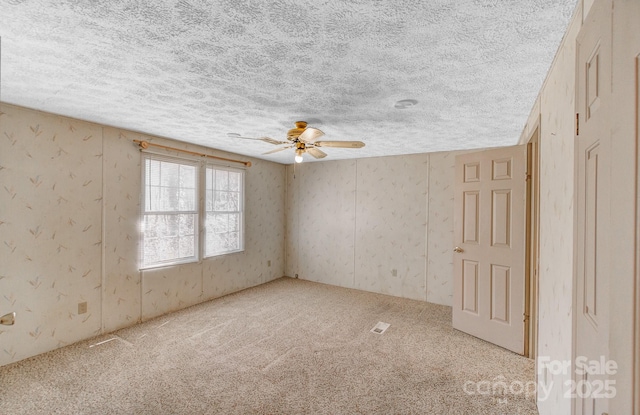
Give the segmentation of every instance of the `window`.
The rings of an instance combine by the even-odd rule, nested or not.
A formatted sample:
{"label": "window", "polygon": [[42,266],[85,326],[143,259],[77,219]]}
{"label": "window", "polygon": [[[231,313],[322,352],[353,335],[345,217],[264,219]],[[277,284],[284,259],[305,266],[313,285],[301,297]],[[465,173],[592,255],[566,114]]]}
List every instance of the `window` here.
{"label": "window", "polygon": [[237,170],[207,166],[206,171],[206,208],[205,231],[205,256],[211,256],[243,250],[243,174],[243,170]]}
{"label": "window", "polygon": [[[201,258],[224,254],[243,250],[243,227],[244,170],[207,165],[200,162],[143,153],[143,196],[141,228],[141,267],[146,268],[197,261]],[[204,233],[199,233],[200,223],[204,223]],[[203,174],[206,180],[198,180]]]}

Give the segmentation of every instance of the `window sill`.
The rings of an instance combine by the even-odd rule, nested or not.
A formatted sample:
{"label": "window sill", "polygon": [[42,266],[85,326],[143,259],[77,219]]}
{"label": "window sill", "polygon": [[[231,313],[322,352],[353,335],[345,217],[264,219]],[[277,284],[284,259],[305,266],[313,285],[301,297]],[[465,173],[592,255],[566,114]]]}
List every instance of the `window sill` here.
{"label": "window sill", "polygon": [[140,267],[138,271],[144,271],[155,270],[157,269],[171,267],[195,263],[199,263],[200,261],[194,258],[188,258],[190,259],[179,261],[167,262],[150,265]]}
{"label": "window sill", "polygon": [[236,254],[240,254],[245,252],[245,249],[241,249],[239,250],[231,251],[214,255],[210,256],[206,256],[202,259],[204,260],[207,260],[214,259],[222,257]]}

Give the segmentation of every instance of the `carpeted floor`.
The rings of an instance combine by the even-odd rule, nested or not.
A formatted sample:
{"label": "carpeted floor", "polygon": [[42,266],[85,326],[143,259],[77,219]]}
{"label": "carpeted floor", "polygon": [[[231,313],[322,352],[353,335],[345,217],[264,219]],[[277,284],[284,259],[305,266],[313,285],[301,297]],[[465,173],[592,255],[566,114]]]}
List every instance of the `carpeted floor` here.
{"label": "carpeted floor", "polygon": [[[214,300],[122,330],[0,368],[0,414],[346,414],[537,414],[533,393],[534,367],[533,361],[452,329],[450,307],[330,286],[295,279],[283,278],[273,282]],[[391,324],[383,335],[369,332],[380,321]]]}

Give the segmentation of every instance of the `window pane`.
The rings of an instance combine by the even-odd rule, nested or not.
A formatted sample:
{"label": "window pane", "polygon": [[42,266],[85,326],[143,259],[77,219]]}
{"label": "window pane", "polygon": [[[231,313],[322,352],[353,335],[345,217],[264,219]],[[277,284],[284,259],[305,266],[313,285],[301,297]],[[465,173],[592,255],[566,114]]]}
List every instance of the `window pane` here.
{"label": "window pane", "polygon": [[242,249],[242,205],[242,190],[243,172],[229,170],[222,168],[207,167],[206,178],[206,198],[205,202],[207,213],[205,220],[205,256],[217,255]]}
{"label": "window pane", "polygon": [[229,192],[228,197],[228,201],[227,205],[229,211],[239,211],[240,209],[240,194],[236,192]]}
{"label": "window pane", "polygon": [[161,200],[160,189],[162,189],[158,186],[152,186],[147,188],[146,196],[147,203],[146,208],[145,206],[146,211],[151,211],[157,209]]}
{"label": "window pane", "polygon": [[205,241],[205,253],[209,256],[222,251],[223,246],[222,237],[226,231],[227,227],[227,221],[224,215],[209,213],[206,215],[205,226],[205,232],[206,236]]}
{"label": "window pane", "polygon": [[213,218],[212,229],[214,233],[219,234],[225,233],[228,232],[228,215],[226,214],[212,214]]}
{"label": "window pane", "polygon": [[161,187],[160,190],[160,198],[158,202],[157,209],[159,211],[178,211],[178,200],[177,189],[173,187]]}
{"label": "window pane", "polygon": [[191,213],[197,210],[197,177],[198,167],[196,163],[167,160],[146,155],[144,162],[144,190],[145,194],[144,205],[144,214],[142,220],[142,250],[143,266],[150,266],[197,258],[198,220],[198,213]]}
{"label": "window pane", "polygon": [[206,211],[212,211],[213,209],[213,205],[214,199],[213,194],[213,190],[206,189],[205,207]]}
{"label": "window pane", "polygon": [[143,256],[145,265],[151,265],[157,263],[166,262],[183,259],[195,256],[196,226],[196,214],[172,214],[158,215],[150,214],[144,216],[143,229]]}
{"label": "window pane", "polygon": [[224,234],[220,235],[221,234],[212,234],[208,240],[209,245],[209,250],[208,255],[210,256],[226,252],[224,241]]}
{"label": "window pane", "polygon": [[195,235],[195,213],[190,215],[178,215],[179,219],[179,228],[178,232],[180,236],[191,236]]}
{"label": "window pane", "polygon": [[229,188],[227,188],[231,191],[239,192],[240,190],[241,178],[241,174],[236,172],[229,172]]}
{"label": "window pane", "polygon": [[232,250],[239,249],[239,233],[237,232],[231,232],[227,235],[226,242],[226,246],[228,250]]}
{"label": "window pane", "polygon": [[196,178],[196,167],[194,166],[181,164],[180,167],[180,180],[179,185],[184,188],[195,189]]}
{"label": "window pane", "polygon": [[159,261],[159,254],[158,256],[159,247],[158,247],[160,243],[158,239],[152,238],[144,238],[143,245],[143,255],[144,263],[143,265],[155,263]]}
{"label": "window pane", "polygon": [[222,191],[215,191],[215,195],[214,208],[215,211],[228,211],[228,192]]}
{"label": "window pane", "polygon": [[195,211],[197,206],[196,178],[197,168],[195,165],[183,164],[162,160],[146,159],[145,164],[146,171],[145,178],[145,212],[162,212]]}
{"label": "window pane", "polygon": [[164,161],[160,161],[159,165],[160,185],[166,187],[175,187],[177,183],[178,169],[178,165],[174,163]]}
{"label": "window pane", "polygon": [[178,232],[178,215],[145,215],[145,225],[144,223],[145,236],[152,238],[162,238],[172,236],[177,236]]}
{"label": "window pane", "polygon": [[179,205],[179,210],[184,211],[192,211],[196,210],[196,189],[180,188]]}
{"label": "window pane", "polygon": [[146,159],[147,176],[149,181],[149,185],[157,186],[160,185],[160,162],[156,160]]}
{"label": "window pane", "polygon": [[230,214],[229,216],[228,225],[229,231],[234,231],[236,232],[240,230],[240,215],[238,214]]}
{"label": "window pane", "polygon": [[179,238],[179,257],[182,258],[193,257],[195,254],[194,250],[195,248],[195,238],[194,234],[189,236],[183,236]]}
{"label": "window pane", "polygon": [[228,181],[229,173],[228,171],[220,170],[216,170],[216,190],[228,190]]}
{"label": "window pane", "polygon": [[206,190],[212,190],[214,187],[214,180],[215,170],[207,167],[205,175],[206,179],[206,183],[205,184]]}

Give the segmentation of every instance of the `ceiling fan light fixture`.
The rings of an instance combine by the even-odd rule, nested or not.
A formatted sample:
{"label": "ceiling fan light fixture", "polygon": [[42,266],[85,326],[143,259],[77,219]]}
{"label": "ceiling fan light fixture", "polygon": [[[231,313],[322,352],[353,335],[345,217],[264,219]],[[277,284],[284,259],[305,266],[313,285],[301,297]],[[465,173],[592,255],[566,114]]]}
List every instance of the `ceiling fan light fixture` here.
{"label": "ceiling fan light fixture", "polygon": [[295,163],[302,163],[304,160],[303,156],[306,152],[315,159],[322,159],[328,156],[319,147],[360,148],[365,147],[365,143],[358,141],[318,141],[318,138],[324,136],[324,133],[318,129],[311,127],[306,127],[307,123],[303,121],[295,122],[296,128],[289,130],[287,137],[288,141],[281,141],[266,137],[252,138],[254,137],[244,137],[236,133],[227,133],[228,137],[233,138],[246,140],[261,141],[275,145],[280,145],[284,144],[286,146],[262,153],[265,155],[276,153],[287,149],[294,148],[295,154]]}

